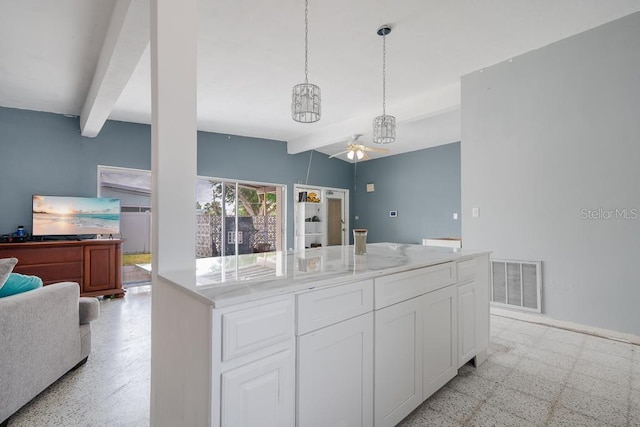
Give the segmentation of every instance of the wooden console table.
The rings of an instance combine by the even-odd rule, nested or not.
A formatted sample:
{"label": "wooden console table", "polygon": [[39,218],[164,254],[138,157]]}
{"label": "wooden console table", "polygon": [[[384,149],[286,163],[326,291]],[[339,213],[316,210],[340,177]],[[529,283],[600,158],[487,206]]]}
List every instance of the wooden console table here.
{"label": "wooden console table", "polygon": [[54,241],[0,244],[0,258],[16,257],[19,263],[14,267],[14,272],[28,275],[35,275],[41,278],[45,285],[63,281],[77,282],[80,286],[81,296],[89,296],[112,295],[118,297],[125,296],[122,287],[122,270],[121,247],[123,240],[108,240]]}

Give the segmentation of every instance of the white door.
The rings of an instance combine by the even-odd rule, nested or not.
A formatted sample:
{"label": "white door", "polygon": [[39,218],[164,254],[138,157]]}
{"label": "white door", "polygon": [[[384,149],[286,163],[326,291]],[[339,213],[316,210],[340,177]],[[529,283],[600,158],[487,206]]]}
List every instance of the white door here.
{"label": "white door", "polygon": [[394,426],[415,409],[422,401],[422,326],[421,315],[423,302],[421,298],[416,298],[384,308],[375,312],[375,364],[374,373],[375,381],[374,402],[376,427],[389,426]]}
{"label": "white door", "polygon": [[368,427],[373,426],[373,313],[368,313],[299,337],[298,348],[298,427],[326,427],[355,426]]}
{"label": "white door", "polygon": [[260,360],[222,373],[221,408],[221,426],[226,427],[285,427],[294,425],[295,413],[295,363],[294,352],[290,349]]}
{"label": "white door", "polygon": [[423,401],[438,390],[456,375],[458,366],[457,347],[457,287],[453,285],[427,294],[419,298],[423,312],[422,320],[423,324],[422,349]]}
{"label": "white door", "polygon": [[458,367],[460,367],[473,358],[476,353],[476,288],[474,281],[458,286]]}

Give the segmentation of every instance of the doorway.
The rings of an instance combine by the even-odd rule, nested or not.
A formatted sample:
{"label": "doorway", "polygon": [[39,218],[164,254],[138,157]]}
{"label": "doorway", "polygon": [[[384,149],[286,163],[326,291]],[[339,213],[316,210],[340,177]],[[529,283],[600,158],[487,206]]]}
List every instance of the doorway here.
{"label": "doorway", "polygon": [[326,246],[349,245],[349,190],[345,189],[295,184],[294,189],[294,215],[295,251]]}
{"label": "doorway", "polygon": [[327,246],[343,245],[345,240],[345,227],[346,223],[344,206],[345,192],[343,191],[328,190],[325,192],[327,203]]}

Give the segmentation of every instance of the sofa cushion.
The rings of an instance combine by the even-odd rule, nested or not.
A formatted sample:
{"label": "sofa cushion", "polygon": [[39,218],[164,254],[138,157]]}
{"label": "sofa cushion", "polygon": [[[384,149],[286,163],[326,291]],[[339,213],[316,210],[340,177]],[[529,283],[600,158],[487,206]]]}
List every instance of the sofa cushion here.
{"label": "sofa cushion", "polygon": [[18,261],[16,258],[5,258],[0,260],[0,289],[3,287],[10,274],[12,273],[14,267]]}
{"label": "sofa cushion", "polygon": [[18,294],[43,287],[42,279],[36,276],[30,276],[17,273],[10,273],[10,274],[4,285],[0,290],[0,298]]}

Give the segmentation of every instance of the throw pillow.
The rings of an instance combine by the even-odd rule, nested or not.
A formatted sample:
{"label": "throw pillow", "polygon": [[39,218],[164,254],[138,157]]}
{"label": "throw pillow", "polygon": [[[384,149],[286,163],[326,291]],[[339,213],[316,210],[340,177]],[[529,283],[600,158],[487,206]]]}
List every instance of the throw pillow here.
{"label": "throw pillow", "polygon": [[3,259],[0,259],[0,289],[2,288],[18,261],[16,258],[7,258]]}
{"label": "throw pillow", "polygon": [[0,290],[0,298],[9,296],[25,292],[39,288],[43,286],[43,282],[41,278],[34,276],[23,275],[18,273],[10,273],[10,274],[4,285]]}

